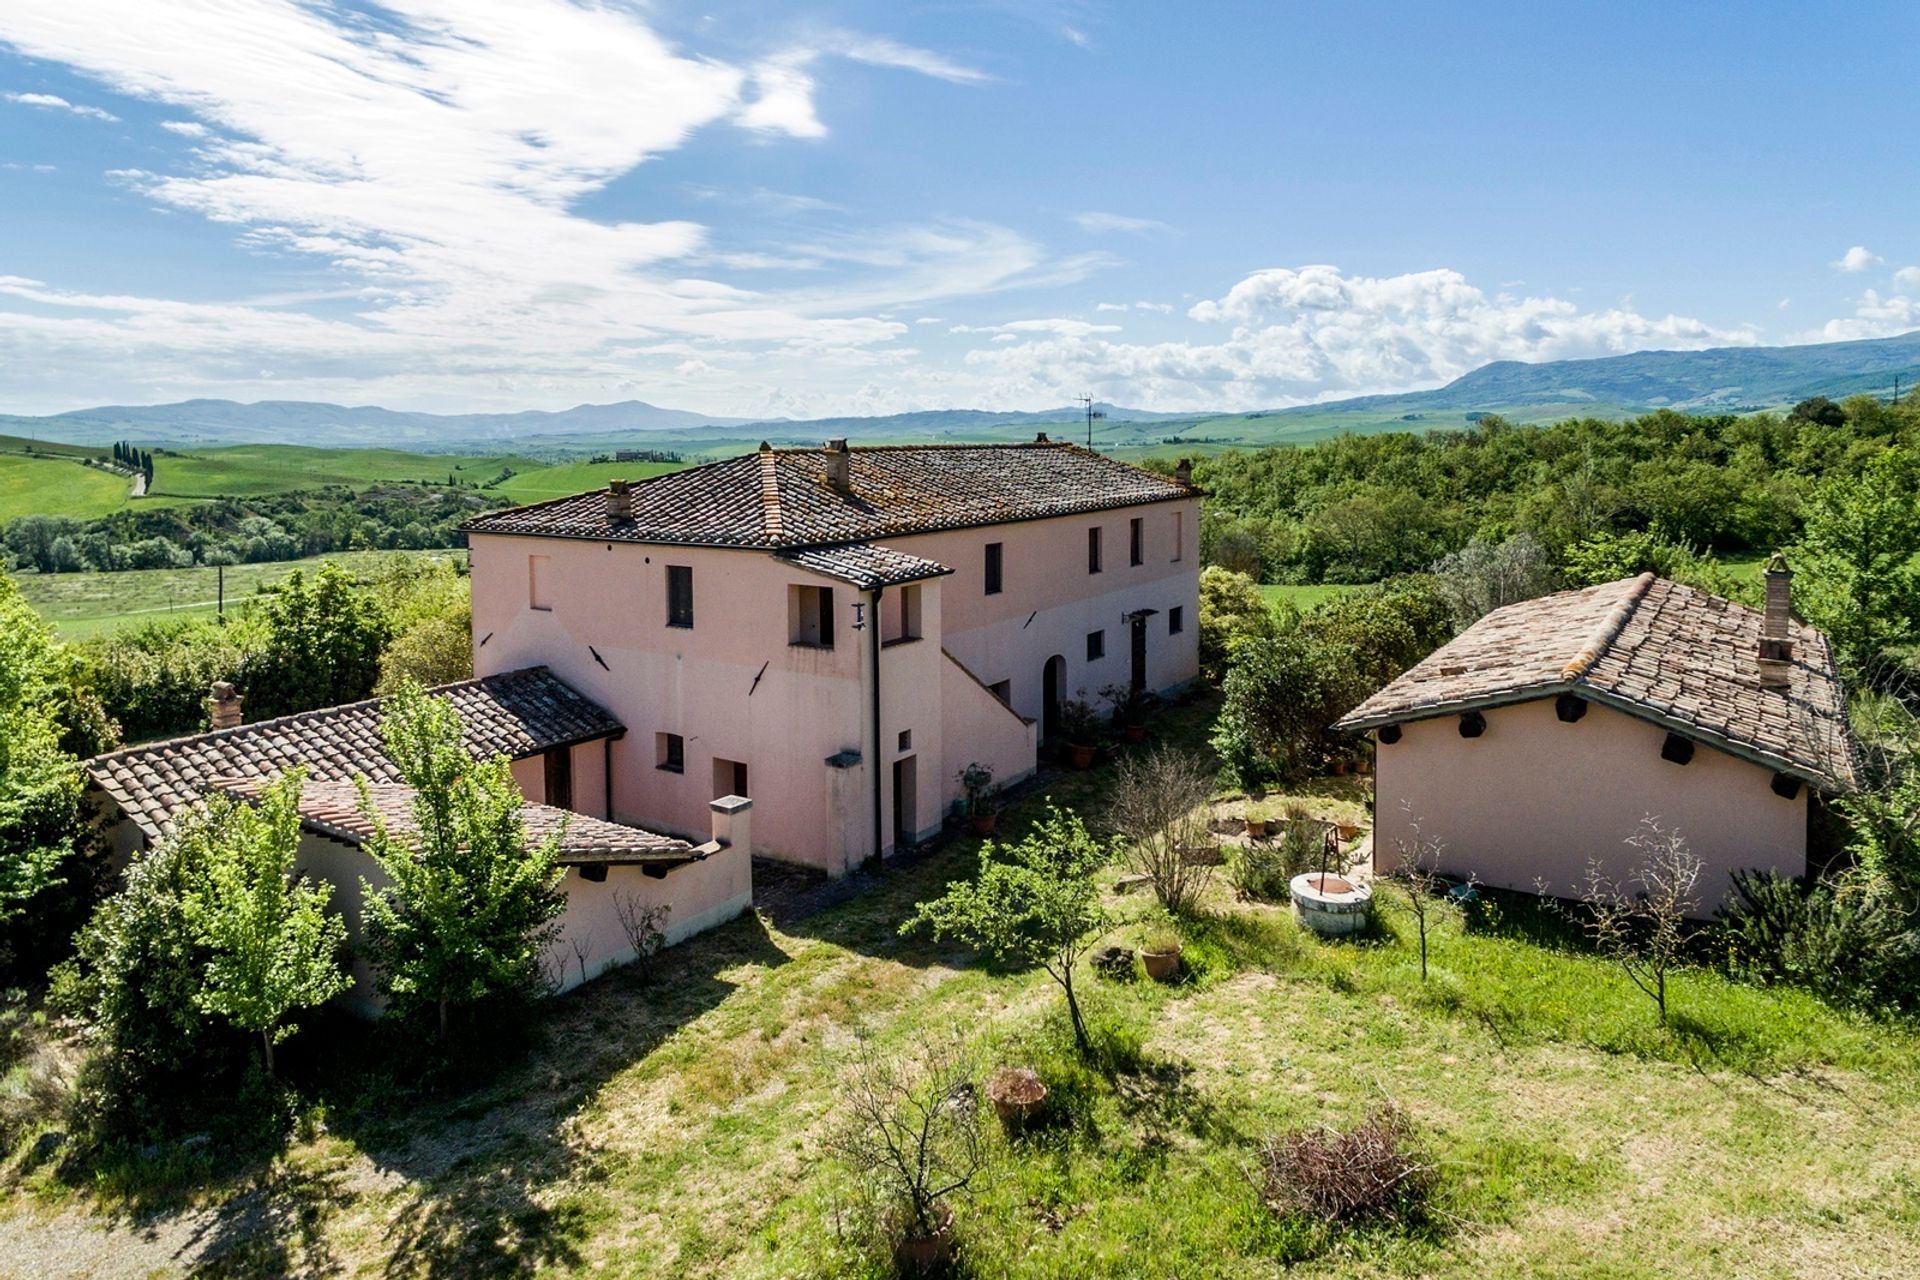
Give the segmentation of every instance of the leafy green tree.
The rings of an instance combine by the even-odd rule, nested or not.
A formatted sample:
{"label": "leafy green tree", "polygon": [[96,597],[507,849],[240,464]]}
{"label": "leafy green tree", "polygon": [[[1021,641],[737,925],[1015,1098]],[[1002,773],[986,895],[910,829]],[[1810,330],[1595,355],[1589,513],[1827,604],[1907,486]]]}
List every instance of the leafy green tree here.
{"label": "leafy green tree", "polygon": [[363,878],[368,949],[380,975],[381,989],[401,1014],[434,1009],[441,1041],[447,1036],[451,1010],[498,994],[524,994],[539,987],[543,954],[556,937],[564,900],[557,888],[562,872],[555,861],[562,832],[530,845],[522,821],[522,798],[505,757],[476,762],[466,752],[459,717],[449,702],[407,684],[392,696],[383,726],[387,748],[404,781],[414,789],[411,832],[390,829],[363,788],[362,808],[376,830],[365,846],[388,882],[378,888]]}
{"label": "leafy green tree", "polygon": [[391,633],[387,616],[372,594],[357,588],[338,565],[328,562],[309,580],[302,571],[292,572],[265,604],[265,645],[247,664],[244,682],[250,715],[262,718],[357,701],[370,695],[378,679],[380,655]]}
{"label": "leafy green tree", "polygon": [[81,774],[76,760],[62,748],[63,727],[59,720],[67,664],[48,627],[21,597],[13,580],[0,573],[0,923],[18,916],[36,896],[57,882],[80,829]]}
{"label": "leafy green tree", "polygon": [[1855,678],[1870,675],[1875,660],[1890,649],[1913,643],[1920,635],[1920,492],[1920,455],[1911,450],[1885,450],[1856,478],[1833,477],[1817,487],[1808,505],[1803,536],[1789,559],[1796,572],[1796,603],[1833,641],[1845,667]]}
{"label": "leafy green tree", "polygon": [[304,773],[296,768],[268,787],[256,805],[215,795],[204,812],[185,819],[176,840],[199,869],[185,904],[187,921],[208,951],[203,987],[194,995],[199,1008],[259,1037],[266,1074],[274,1071],[274,1047],[298,1030],[288,1015],[323,1003],[351,985],[339,958],[347,936],[343,919],[327,910],[332,886],[304,880],[293,871],[302,832],[298,808]]}
{"label": "leafy green tree", "polygon": [[1076,1041],[1083,1054],[1092,1050],[1074,985],[1074,971],[1080,960],[1113,920],[1101,904],[1096,874],[1113,859],[1114,847],[1091,836],[1076,813],[1049,804],[1047,816],[1018,844],[997,847],[992,841],[982,847],[979,874],[974,880],[952,883],[943,897],[920,904],[915,916],[902,926],[902,934],[924,928],[937,938],[950,938],[986,952],[999,961],[1041,965],[1064,992]]}
{"label": "leafy green tree", "polygon": [[1200,575],[1198,621],[1201,672],[1206,679],[1216,682],[1224,678],[1235,649],[1247,640],[1273,634],[1276,629],[1274,612],[1251,577],[1217,566],[1208,566]]}
{"label": "leafy green tree", "polygon": [[1294,778],[1309,774],[1324,764],[1333,746],[1328,726],[1367,695],[1366,683],[1359,673],[1359,657],[1348,643],[1318,639],[1298,627],[1240,647],[1225,682],[1225,695],[1211,743],[1231,775],[1241,786],[1254,786],[1276,778]]}

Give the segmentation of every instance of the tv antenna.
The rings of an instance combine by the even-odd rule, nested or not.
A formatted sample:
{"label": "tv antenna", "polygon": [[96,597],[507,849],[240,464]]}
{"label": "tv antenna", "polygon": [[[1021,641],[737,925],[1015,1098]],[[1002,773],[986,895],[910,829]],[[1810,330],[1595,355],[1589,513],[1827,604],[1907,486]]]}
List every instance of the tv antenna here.
{"label": "tv antenna", "polygon": [[1093,447],[1094,420],[1103,419],[1108,415],[1103,411],[1097,410],[1094,406],[1094,400],[1090,395],[1075,398],[1085,406],[1087,425],[1087,442],[1086,447],[1091,451]]}

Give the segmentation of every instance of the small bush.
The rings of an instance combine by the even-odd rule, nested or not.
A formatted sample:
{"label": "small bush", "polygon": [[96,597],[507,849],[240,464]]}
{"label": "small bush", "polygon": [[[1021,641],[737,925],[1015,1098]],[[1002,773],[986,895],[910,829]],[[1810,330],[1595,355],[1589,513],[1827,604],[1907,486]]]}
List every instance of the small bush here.
{"label": "small bush", "polygon": [[1862,875],[1806,884],[1771,873],[1738,872],[1734,878],[1739,908],[1722,920],[1731,972],[1745,980],[1801,986],[1838,1003],[1899,1004],[1903,995],[1912,999],[1910,977],[1920,970],[1920,933],[1883,884]]}
{"label": "small bush", "polygon": [[1275,844],[1254,843],[1232,849],[1227,864],[1228,877],[1240,898],[1258,901],[1279,902],[1287,899],[1292,874],[1289,870],[1283,846]]}
{"label": "small bush", "polygon": [[1413,1147],[1412,1126],[1403,1113],[1388,1103],[1351,1130],[1299,1129],[1264,1143],[1259,1154],[1259,1179],[1263,1201],[1273,1212],[1341,1225],[1383,1220],[1407,1223],[1422,1216],[1436,1180],[1436,1167]]}

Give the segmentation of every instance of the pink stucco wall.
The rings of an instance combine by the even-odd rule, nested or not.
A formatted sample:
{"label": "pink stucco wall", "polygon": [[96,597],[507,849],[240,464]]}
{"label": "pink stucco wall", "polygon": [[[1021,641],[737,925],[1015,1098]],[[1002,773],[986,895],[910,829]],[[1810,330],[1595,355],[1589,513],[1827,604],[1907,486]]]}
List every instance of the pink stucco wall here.
{"label": "pink stucco wall", "polygon": [[[612,711],[629,730],[612,746],[615,820],[682,834],[698,831],[715,792],[715,759],[747,763],[759,852],[842,873],[874,852],[873,786],[882,791],[881,850],[894,839],[893,776],[898,760],[913,758],[912,835],[936,832],[959,790],[955,774],[972,759],[990,763],[1003,783],[1032,771],[1034,733],[972,681],[956,681],[943,648],[983,683],[1009,680],[1014,711],[1039,719],[1042,665],[1056,653],[1066,660],[1065,698],[1129,679],[1128,612],[1147,608],[1148,687],[1165,691],[1197,674],[1198,502],[1182,501],[1087,515],[890,539],[885,544],[951,565],[956,573],[920,583],[920,639],[886,645],[879,654],[880,730],[872,726],[870,632],[852,630],[855,603],[867,595],[761,552],[494,535],[471,538],[476,675],[542,664]],[[835,646],[829,651],[790,644],[789,590],[801,584],[835,591]],[[665,568],[688,565],[694,574],[694,627],[667,627]],[[597,743],[575,755],[575,808],[597,814],[599,764]],[[683,774],[657,769],[656,734],[677,733],[686,742]],[[984,547],[1004,544],[1004,591],[984,595]],[[1104,572],[1087,570],[1086,529],[1104,528]],[[527,761],[515,770],[529,796],[540,796],[540,762]],[[1129,564],[1129,520],[1143,520],[1143,564]],[[1106,657],[1088,662],[1085,636],[1106,631]],[[529,589],[531,556],[544,556],[537,599]],[[858,753],[850,769],[825,764],[840,753]],[[1169,634],[1174,608],[1182,610],[1182,633]],[[889,616],[901,593],[897,586],[884,593]]]}
{"label": "pink stucco wall", "polygon": [[1590,859],[1598,859],[1611,876],[1624,880],[1637,857],[1624,843],[1648,814],[1680,833],[1706,865],[1699,894],[1703,919],[1728,895],[1733,870],[1754,867],[1802,875],[1806,862],[1807,798],[1803,787],[1791,801],[1771,791],[1772,771],[1701,744],[1684,767],[1661,759],[1665,729],[1596,704],[1574,724],[1558,721],[1551,698],[1486,710],[1486,731],[1477,739],[1460,738],[1455,715],[1405,723],[1399,743],[1378,745],[1376,770],[1376,864],[1384,870],[1398,865],[1401,842],[1411,840],[1410,819],[1418,821],[1422,837],[1444,841],[1440,870],[1454,877],[1477,876],[1485,885],[1531,892],[1541,880],[1557,896],[1574,896]]}

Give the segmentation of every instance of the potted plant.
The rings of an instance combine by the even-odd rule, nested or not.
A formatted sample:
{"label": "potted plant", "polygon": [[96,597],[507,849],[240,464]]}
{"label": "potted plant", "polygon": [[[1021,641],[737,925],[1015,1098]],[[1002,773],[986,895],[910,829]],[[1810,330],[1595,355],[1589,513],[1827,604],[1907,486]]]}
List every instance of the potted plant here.
{"label": "potted plant", "polygon": [[1157,981],[1170,981],[1179,975],[1182,946],[1179,936],[1171,926],[1163,924],[1148,928],[1142,946],[1142,961],[1149,977]]}
{"label": "potted plant", "polygon": [[972,761],[958,773],[958,779],[963,789],[963,811],[971,834],[977,837],[985,837],[993,834],[998,814],[990,801],[989,794],[994,772],[990,766]]}
{"label": "potted plant", "polygon": [[1060,708],[1060,729],[1068,750],[1070,761],[1075,769],[1084,770],[1093,766],[1098,738],[1099,719],[1092,706],[1084,697],[1066,700]]}
{"label": "potted plant", "polygon": [[1270,811],[1262,804],[1253,804],[1247,809],[1244,821],[1249,838],[1260,839],[1266,837],[1268,824],[1271,819]]}
{"label": "potted plant", "polygon": [[1113,722],[1127,742],[1136,743],[1144,741],[1147,717],[1158,701],[1154,695],[1143,690],[1136,690],[1129,684],[1114,684],[1102,688],[1100,693],[1111,705]]}
{"label": "potted plant", "polygon": [[989,1078],[987,1093],[1000,1121],[1011,1130],[1021,1128],[1037,1113],[1047,1094],[1047,1087],[1032,1069],[1020,1067],[1002,1067]]}

